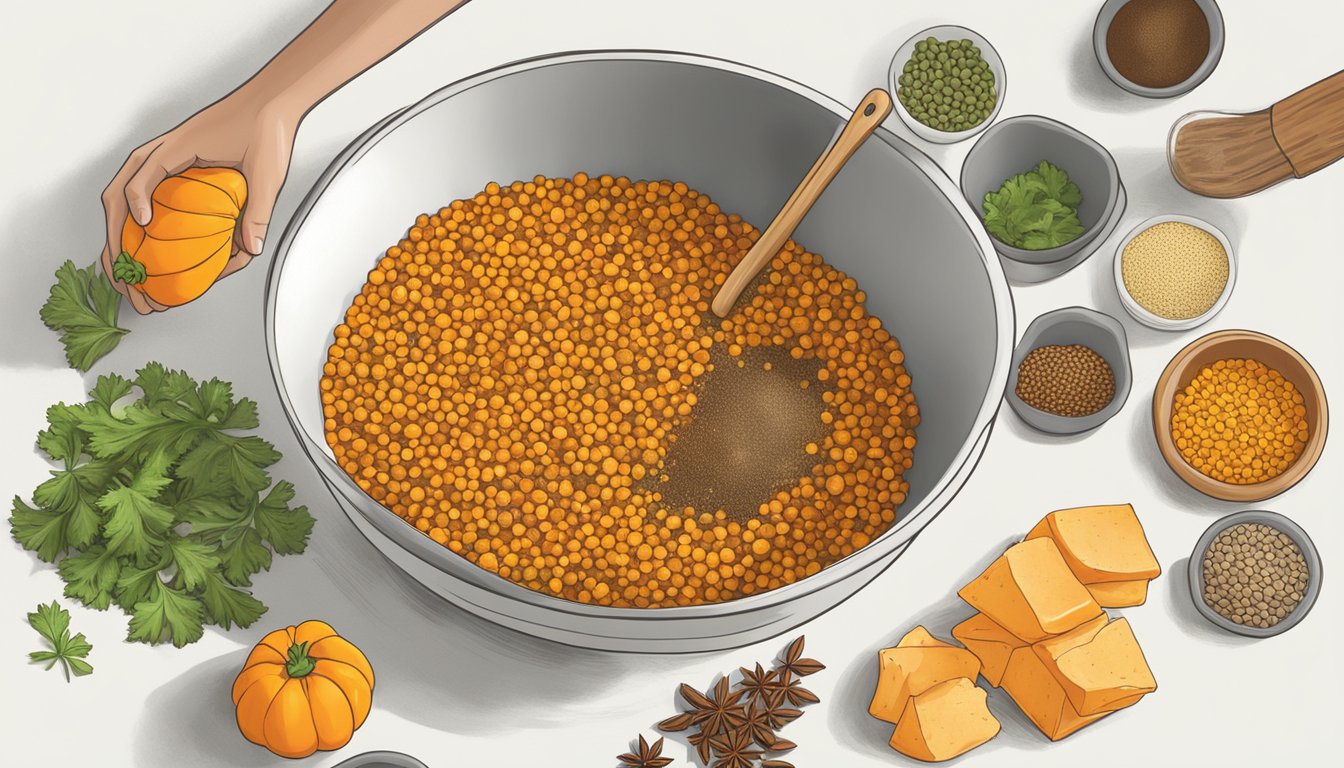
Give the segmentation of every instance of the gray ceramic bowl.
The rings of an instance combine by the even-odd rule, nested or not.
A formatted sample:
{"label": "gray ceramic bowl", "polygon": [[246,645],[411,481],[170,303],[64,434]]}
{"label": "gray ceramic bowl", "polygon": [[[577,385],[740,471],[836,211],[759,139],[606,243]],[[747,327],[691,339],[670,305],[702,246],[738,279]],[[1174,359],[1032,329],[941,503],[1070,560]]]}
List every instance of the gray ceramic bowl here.
{"label": "gray ceramic bowl", "polygon": [[[1038,317],[1026,329],[1014,352],[1006,394],[1010,407],[1030,426],[1047,434],[1070,435],[1095,429],[1121,410],[1131,389],[1132,375],[1126,334],[1122,325],[1111,316],[1082,307],[1070,307],[1052,311]],[[1017,396],[1018,369],[1024,358],[1032,351],[1042,346],[1084,344],[1105,359],[1112,369],[1115,379],[1115,394],[1110,403],[1095,413],[1080,417],[1060,416],[1034,408]]]}
{"label": "gray ceramic bowl", "polygon": [[359,754],[337,764],[332,768],[427,768],[424,763],[415,758],[400,752],[386,751],[376,751]]}
{"label": "gray ceramic bowl", "polygon": [[1096,57],[1104,73],[1114,82],[1126,91],[1148,98],[1168,98],[1182,95],[1192,90],[1206,80],[1218,65],[1225,45],[1225,24],[1220,10],[1215,0],[1194,0],[1204,13],[1209,25],[1210,39],[1209,51],[1204,60],[1191,76],[1181,83],[1165,88],[1153,88],[1140,85],[1129,80],[1120,74],[1111,61],[1107,47],[1107,37],[1110,26],[1116,14],[1130,0],[1105,0],[1094,24],[1093,45]]}
{"label": "gray ceramic bowl", "polygon": [[[472,564],[424,535],[363,491],[336,462],[324,436],[319,381],[333,329],[387,245],[401,238],[416,214],[475,193],[489,182],[589,171],[683,180],[752,222],[769,222],[852,109],[795,82],[732,62],[672,52],[610,51],[561,54],[506,65],[451,85],[376,125],[347,148],[318,180],[288,223],[272,260],[265,311],[268,355],[286,416],[339,508],[314,502],[329,514],[346,514],[374,547],[415,580],[474,614],[536,637],[594,649],[673,653],[718,650],[772,638],[821,614],[853,594],[893,562],[953,497],[975,468],[1002,400],[1015,334],[1011,293],[986,234],[954,185],[932,160],[881,127],[860,148],[798,229],[795,238],[853,277],[868,291],[868,306],[902,342],[923,418],[909,491],[894,525],[867,546],[804,580],[730,602],[658,609],[621,608],[572,602],[533,591]],[[482,119],[523,103],[547,115],[547,121],[492,121]]]}
{"label": "gray ceramic bowl", "polygon": [[975,143],[963,163],[960,184],[963,194],[983,222],[985,194],[998,190],[1008,178],[1032,169],[1044,159],[1066,171],[1080,189],[1083,198],[1078,214],[1085,231],[1075,240],[1056,248],[1035,251],[1014,247],[991,238],[1002,259],[1025,264],[1057,264],[1099,245],[1098,236],[1114,220],[1116,208],[1122,203],[1122,187],[1118,167],[1110,153],[1096,141],[1067,125],[1042,116],[1026,115],[1006,119],[990,127]]}
{"label": "gray ceramic bowl", "polygon": [[[1311,609],[1318,596],[1323,578],[1322,562],[1315,544],[1304,530],[1289,518],[1274,512],[1259,510],[1248,510],[1225,516],[1211,525],[1199,539],[1189,559],[1187,573],[1192,599],[1198,612],[1213,624],[1230,632],[1250,637],[1263,638],[1281,634],[1299,623]],[[1266,525],[1286,534],[1296,543],[1306,560],[1308,569],[1308,582],[1303,598],[1291,613],[1272,627],[1264,628],[1246,626],[1230,621],[1207,605],[1203,598],[1204,583],[1202,562],[1204,553],[1219,534],[1232,526],[1245,523],[1257,523]]]}

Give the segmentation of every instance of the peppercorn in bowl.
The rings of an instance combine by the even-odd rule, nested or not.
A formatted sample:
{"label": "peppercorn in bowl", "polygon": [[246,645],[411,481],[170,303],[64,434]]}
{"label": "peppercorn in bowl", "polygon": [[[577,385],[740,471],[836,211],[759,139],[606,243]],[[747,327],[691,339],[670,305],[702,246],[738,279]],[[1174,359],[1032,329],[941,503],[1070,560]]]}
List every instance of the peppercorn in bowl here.
{"label": "peppercorn in bowl", "polygon": [[[848,113],[843,106],[787,80],[729,63],[678,54],[607,52],[549,57],[494,70],[447,88],[368,131],[327,170],[284,233],[267,289],[268,350],[287,416],[340,507],[383,555],[434,592],[498,624],[568,644],[616,650],[678,652],[729,647],[775,635],[833,606],[884,570],[960,488],[983,446],[1006,379],[1013,329],[1006,283],[972,214],[931,162],[883,130],[863,146],[762,279],[723,324],[699,310]],[[696,418],[718,409],[714,381],[732,370],[790,385],[773,404],[780,423],[814,407],[813,433],[785,433],[763,417],[757,444],[786,443],[801,462],[759,498],[748,474],[700,464],[672,450],[692,441]],[[548,120],[498,123],[477,119],[517,103],[531,104]],[[654,491],[685,504],[663,508],[647,503]],[[665,481],[667,462],[693,469]],[[734,493],[702,501],[710,485]]]}

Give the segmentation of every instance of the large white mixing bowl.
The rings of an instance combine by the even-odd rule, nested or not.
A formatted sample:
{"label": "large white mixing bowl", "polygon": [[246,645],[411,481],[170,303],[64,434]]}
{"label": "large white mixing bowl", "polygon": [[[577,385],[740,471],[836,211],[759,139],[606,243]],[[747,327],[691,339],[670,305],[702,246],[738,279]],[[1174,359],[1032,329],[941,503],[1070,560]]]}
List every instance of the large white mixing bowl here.
{"label": "large white mixing bowl", "polygon": [[922,415],[909,494],[893,527],[860,551],[797,583],[726,603],[659,609],[614,608],[575,603],[531,591],[473,565],[441,546],[366,495],[336,464],[324,438],[318,383],[333,329],[384,249],[401,238],[416,215],[478,192],[489,182],[587,173],[683,181],[760,227],[768,223],[850,112],[843,104],[783,77],[722,60],[666,52],[608,51],[558,55],[511,64],[453,84],[374,126],[341,154],[313,187],[286,228],[268,277],[266,313],[267,349],[286,415],[339,504],[378,551],[419,582],[476,615],[534,636],[587,648],[650,652],[687,652],[719,649],[755,642],[789,630],[838,604],[886,569],[950,500],[971,473],[985,445],[1005,387],[1014,338],[1012,300],[992,244],[956,187],[930,159],[882,128],[858,151],[796,233],[796,240],[856,278],[869,295],[869,307],[901,341]]}

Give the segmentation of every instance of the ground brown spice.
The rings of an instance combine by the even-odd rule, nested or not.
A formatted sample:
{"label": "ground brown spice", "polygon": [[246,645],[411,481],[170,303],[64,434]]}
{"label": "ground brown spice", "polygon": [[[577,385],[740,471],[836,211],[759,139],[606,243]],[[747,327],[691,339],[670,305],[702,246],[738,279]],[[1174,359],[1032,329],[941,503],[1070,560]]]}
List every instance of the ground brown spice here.
{"label": "ground brown spice", "polygon": [[1131,0],[1116,13],[1107,32],[1107,52],[1117,71],[1126,79],[1138,85],[1151,88],[1167,88],[1183,82],[1193,75],[1207,56],[1210,48],[1210,31],[1207,18],[1194,0]]}

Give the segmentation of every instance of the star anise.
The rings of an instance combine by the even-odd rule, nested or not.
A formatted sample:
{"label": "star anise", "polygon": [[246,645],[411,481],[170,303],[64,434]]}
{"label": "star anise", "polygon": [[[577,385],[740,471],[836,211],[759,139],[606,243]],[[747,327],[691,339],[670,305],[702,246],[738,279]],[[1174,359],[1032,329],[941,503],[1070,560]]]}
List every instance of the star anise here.
{"label": "star anise", "polygon": [[760,768],[794,768],[793,764],[783,760],[775,760],[766,760],[760,763]]}
{"label": "star anise", "polygon": [[775,670],[765,670],[760,663],[756,663],[754,670],[743,667],[739,668],[742,678],[738,685],[750,701],[759,701],[764,704],[777,700],[782,692],[779,677],[779,672]]}
{"label": "star anise", "polygon": [[717,759],[712,768],[752,768],[757,760],[763,756],[762,750],[757,749],[750,732],[741,728],[734,728],[709,740]]}
{"label": "star anise", "polygon": [[660,756],[664,739],[660,738],[651,745],[646,740],[641,733],[638,739],[638,751],[621,754],[616,758],[626,768],[663,768],[673,762],[673,758]]}
{"label": "star anise", "polygon": [[778,667],[780,671],[796,679],[818,672],[826,668],[818,661],[802,656],[806,636],[800,636],[788,646],[783,659]]}
{"label": "star anise", "polygon": [[769,708],[760,701],[753,699],[748,706],[746,718],[740,728],[750,734],[755,743],[766,749],[771,749],[779,739],[774,732],[774,728],[769,718]]}
{"label": "star anise", "polygon": [[817,695],[802,686],[800,681],[786,669],[781,672],[780,681],[780,695],[783,700],[796,707],[801,705],[819,703],[820,699]]}
{"label": "star anise", "polygon": [[701,731],[712,737],[740,725],[745,718],[746,708],[739,701],[743,694],[742,690],[732,691],[728,678],[724,677],[705,695],[685,683],[680,686],[681,697],[694,708],[691,714],[692,724],[699,725]]}

